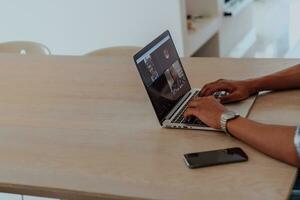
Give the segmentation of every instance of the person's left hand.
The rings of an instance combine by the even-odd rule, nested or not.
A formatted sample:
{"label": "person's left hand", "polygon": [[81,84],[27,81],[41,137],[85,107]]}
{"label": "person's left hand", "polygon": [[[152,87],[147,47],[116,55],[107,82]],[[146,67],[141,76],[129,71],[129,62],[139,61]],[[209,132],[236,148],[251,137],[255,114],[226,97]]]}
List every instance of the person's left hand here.
{"label": "person's left hand", "polygon": [[220,122],[221,116],[226,109],[220,102],[220,101],[215,98],[211,96],[209,97],[204,97],[196,98],[189,103],[187,109],[184,114],[184,117],[187,118],[191,116],[195,116],[207,125],[213,128],[220,129],[221,127]]}

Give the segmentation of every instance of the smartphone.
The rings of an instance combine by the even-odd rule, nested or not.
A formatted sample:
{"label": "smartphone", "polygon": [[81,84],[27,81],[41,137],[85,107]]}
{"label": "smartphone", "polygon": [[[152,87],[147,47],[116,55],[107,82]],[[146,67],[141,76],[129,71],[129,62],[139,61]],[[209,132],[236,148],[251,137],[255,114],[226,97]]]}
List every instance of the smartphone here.
{"label": "smartphone", "polygon": [[248,157],[244,151],[240,148],[230,148],[228,149],[216,150],[212,151],[193,153],[185,154],[184,156],[184,160],[187,166],[192,169],[211,166],[225,164],[248,161]]}

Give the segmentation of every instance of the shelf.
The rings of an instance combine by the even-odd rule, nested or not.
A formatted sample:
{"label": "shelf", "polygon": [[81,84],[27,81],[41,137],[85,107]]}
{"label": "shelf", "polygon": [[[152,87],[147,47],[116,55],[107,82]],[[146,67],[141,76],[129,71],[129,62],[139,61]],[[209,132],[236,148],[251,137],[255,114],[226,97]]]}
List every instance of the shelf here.
{"label": "shelf", "polygon": [[191,56],[200,48],[211,38],[219,31],[221,24],[221,17],[210,17],[208,18],[199,19],[195,21],[194,22],[194,26],[195,30],[189,30],[187,35],[185,49],[185,54],[189,56]]}
{"label": "shelf", "polygon": [[226,12],[226,15],[229,17],[235,16],[239,14],[242,10],[250,5],[253,1],[254,0],[235,0],[231,2],[224,5],[224,16]]}

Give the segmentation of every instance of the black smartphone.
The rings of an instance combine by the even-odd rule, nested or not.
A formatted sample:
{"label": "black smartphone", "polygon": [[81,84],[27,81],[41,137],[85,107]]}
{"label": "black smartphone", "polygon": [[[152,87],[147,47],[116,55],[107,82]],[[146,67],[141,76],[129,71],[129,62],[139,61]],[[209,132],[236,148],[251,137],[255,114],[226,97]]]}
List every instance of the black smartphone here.
{"label": "black smartphone", "polygon": [[228,149],[216,150],[212,151],[193,153],[185,154],[184,156],[184,160],[187,166],[192,169],[211,166],[224,164],[240,162],[244,162],[248,160],[248,157],[244,151],[240,148],[230,148]]}

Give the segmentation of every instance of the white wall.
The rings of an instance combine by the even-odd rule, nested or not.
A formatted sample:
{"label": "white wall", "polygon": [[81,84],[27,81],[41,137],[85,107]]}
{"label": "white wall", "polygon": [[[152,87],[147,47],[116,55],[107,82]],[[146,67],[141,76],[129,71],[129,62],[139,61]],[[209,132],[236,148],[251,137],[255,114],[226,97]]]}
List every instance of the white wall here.
{"label": "white wall", "polygon": [[[29,40],[43,43],[49,47],[54,54],[66,54],[73,55],[84,54],[92,50],[105,47],[120,45],[130,45],[143,46],[166,29],[170,29],[173,34],[177,47],[182,50],[181,30],[175,29],[175,25],[182,19],[182,15],[178,15],[180,8],[182,0],[0,0],[0,42],[15,40]],[[156,9],[157,7],[165,9]],[[164,16],[163,18],[157,16]]]}
{"label": "white wall", "polygon": [[293,48],[297,45],[298,47],[300,40],[300,29],[299,22],[300,12],[299,14],[300,6],[300,1],[298,0],[291,0],[292,3],[290,5],[290,41],[290,47]]}

